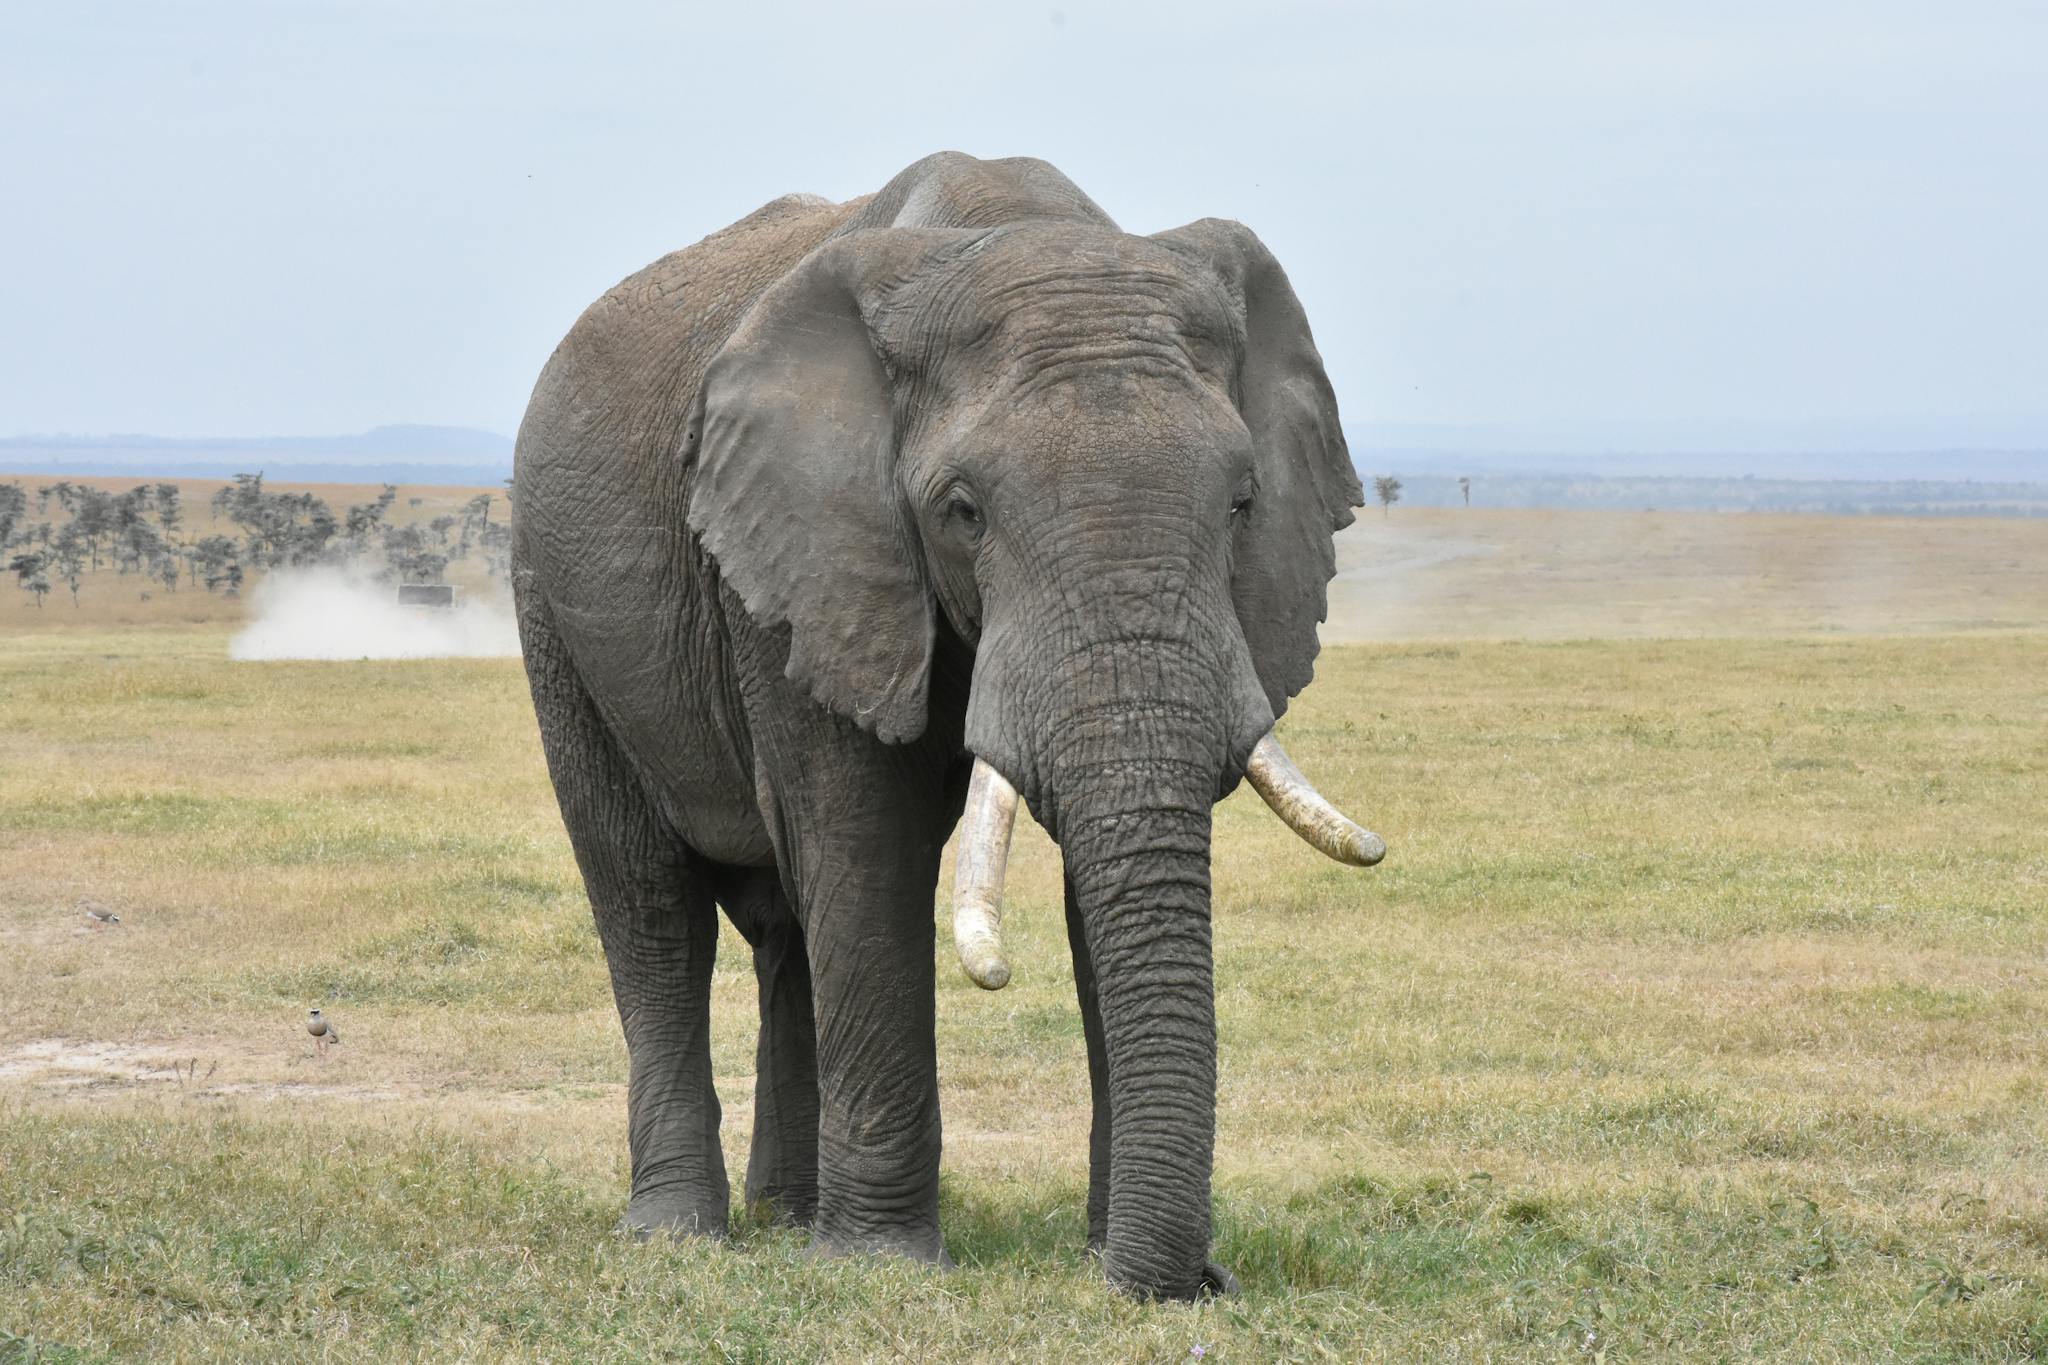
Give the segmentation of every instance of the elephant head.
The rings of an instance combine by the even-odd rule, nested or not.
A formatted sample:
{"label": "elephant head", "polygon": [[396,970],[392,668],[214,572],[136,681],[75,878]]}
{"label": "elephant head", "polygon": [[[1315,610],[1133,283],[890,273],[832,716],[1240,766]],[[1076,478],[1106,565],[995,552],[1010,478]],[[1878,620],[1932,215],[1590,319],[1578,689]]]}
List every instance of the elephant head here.
{"label": "elephant head", "polygon": [[915,740],[928,724],[928,681],[942,630],[975,652],[964,737],[976,760],[961,850],[956,926],[963,965],[987,988],[1007,981],[996,914],[1009,821],[1020,796],[1061,847],[1098,985],[1109,1070],[1111,1145],[1106,1265],[1112,1279],[1141,1293],[1184,1297],[1199,1289],[1209,1242],[1216,1058],[1210,918],[1210,807],[1246,774],[1287,822],[1332,856],[1367,865],[1384,847],[1316,796],[1271,738],[1275,719],[1310,678],[1338,530],[1363,498],[1304,314],[1276,260],[1242,225],[1210,219],[1149,238],[1123,234],[1094,211],[1020,218],[993,228],[865,227],[827,241],[763,295],[709,367],[686,439],[694,466],[689,522],[752,617],[788,628],[788,673],[824,705],[891,744]]}

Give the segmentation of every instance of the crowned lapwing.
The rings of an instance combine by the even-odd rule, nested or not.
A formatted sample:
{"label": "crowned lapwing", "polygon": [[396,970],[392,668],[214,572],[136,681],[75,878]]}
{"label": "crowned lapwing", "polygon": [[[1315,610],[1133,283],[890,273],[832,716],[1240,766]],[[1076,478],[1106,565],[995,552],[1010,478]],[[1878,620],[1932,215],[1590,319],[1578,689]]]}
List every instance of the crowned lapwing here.
{"label": "crowned lapwing", "polygon": [[327,1048],[331,1045],[338,1045],[340,1040],[338,1029],[329,1019],[324,1016],[322,1010],[316,1007],[309,1010],[306,1022],[307,1031],[313,1036],[316,1047],[316,1054],[324,1057]]}

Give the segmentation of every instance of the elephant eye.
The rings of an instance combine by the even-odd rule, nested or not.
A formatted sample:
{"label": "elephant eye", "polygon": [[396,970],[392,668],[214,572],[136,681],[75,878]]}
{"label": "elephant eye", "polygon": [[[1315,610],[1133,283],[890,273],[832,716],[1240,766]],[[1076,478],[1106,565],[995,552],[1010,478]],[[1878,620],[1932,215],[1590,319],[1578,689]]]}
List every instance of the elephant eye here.
{"label": "elephant eye", "polygon": [[984,519],[979,509],[971,498],[963,491],[955,490],[948,500],[948,513],[973,534],[979,535],[984,528]]}
{"label": "elephant eye", "polygon": [[1237,480],[1229,508],[1229,516],[1232,521],[1242,521],[1250,511],[1256,498],[1257,488],[1255,472],[1246,468]]}

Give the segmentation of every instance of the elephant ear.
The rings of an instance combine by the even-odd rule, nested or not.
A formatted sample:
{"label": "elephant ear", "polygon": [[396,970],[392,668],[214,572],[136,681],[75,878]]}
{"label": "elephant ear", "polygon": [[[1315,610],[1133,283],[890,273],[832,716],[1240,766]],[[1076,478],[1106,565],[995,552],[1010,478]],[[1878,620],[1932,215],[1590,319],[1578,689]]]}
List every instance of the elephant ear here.
{"label": "elephant ear", "polygon": [[907,230],[856,232],[821,245],[761,296],[707,367],[685,442],[691,473],[687,522],[754,620],[790,631],[786,676],[806,687],[818,702],[892,744],[914,740],[925,728],[936,607],[897,483],[894,377],[876,342],[873,324],[894,288],[964,234]]}
{"label": "elephant ear", "polygon": [[1233,575],[1234,604],[1262,687],[1276,719],[1311,678],[1319,645],[1317,629],[1327,613],[1327,585],[1335,572],[1334,533],[1351,524],[1364,496],[1343,435],[1335,398],[1302,308],[1277,260],[1248,228],[1231,220],[1204,219],[1153,238],[1172,249],[1207,264],[1239,310],[1244,336],[1235,397],[1253,441],[1258,495],[1236,547]]}

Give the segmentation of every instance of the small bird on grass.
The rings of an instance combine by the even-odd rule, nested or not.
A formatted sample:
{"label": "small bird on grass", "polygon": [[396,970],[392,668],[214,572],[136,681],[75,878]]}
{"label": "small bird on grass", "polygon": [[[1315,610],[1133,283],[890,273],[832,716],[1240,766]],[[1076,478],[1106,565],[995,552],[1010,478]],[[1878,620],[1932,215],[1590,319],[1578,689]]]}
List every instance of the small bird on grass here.
{"label": "small bird on grass", "polygon": [[324,1016],[320,1008],[311,1008],[308,1013],[306,1024],[307,1031],[313,1036],[316,1047],[316,1054],[323,1057],[329,1045],[338,1045],[340,1041],[338,1028]]}
{"label": "small bird on grass", "polygon": [[80,901],[79,905],[90,927],[97,929],[120,923],[120,916],[102,904],[88,898]]}

